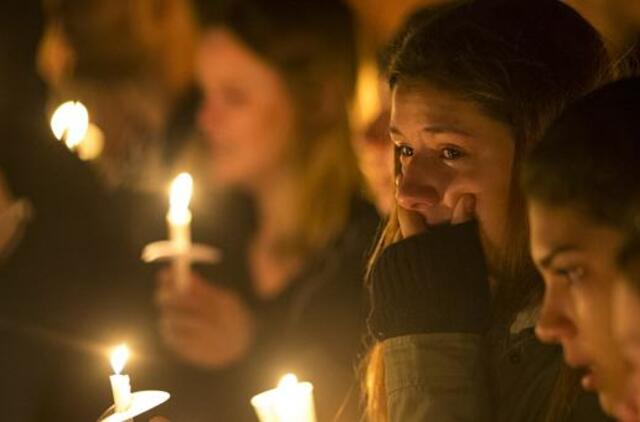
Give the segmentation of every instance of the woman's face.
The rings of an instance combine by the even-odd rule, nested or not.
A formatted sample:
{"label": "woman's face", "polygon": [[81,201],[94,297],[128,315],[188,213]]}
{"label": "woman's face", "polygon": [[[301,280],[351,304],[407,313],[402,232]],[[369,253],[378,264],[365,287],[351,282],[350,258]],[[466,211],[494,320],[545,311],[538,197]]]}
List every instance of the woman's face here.
{"label": "woman's face", "polygon": [[398,205],[419,214],[430,225],[445,223],[451,219],[453,209],[463,195],[472,195],[475,199],[475,213],[480,225],[484,248],[490,258],[505,248],[505,223],[507,219],[511,174],[514,155],[514,140],[507,126],[488,117],[473,103],[459,99],[443,91],[423,84],[419,87],[400,84],[392,90],[392,103],[390,133],[399,154],[402,172],[396,192]]}
{"label": "woman's face", "polygon": [[198,81],[203,93],[203,101],[199,111],[198,123],[206,138],[210,153],[212,175],[216,184],[226,185],[230,184],[253,188],[257,184],[269,181],[282,167],[286,147],[293,136],[294,114],[291,100],[284,82],[276,70],[246,46],[227,29],[212,29],[205,33],[198,49],[196,68]]}

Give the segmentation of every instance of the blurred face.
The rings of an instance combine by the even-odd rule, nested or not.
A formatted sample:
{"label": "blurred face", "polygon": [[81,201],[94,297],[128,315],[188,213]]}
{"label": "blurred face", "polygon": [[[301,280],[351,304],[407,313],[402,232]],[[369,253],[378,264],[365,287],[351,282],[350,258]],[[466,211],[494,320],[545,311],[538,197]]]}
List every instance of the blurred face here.
{"label": "blurred face", "polygon": [[198,123],[208,143],[211,161],[212,174],[216,183],[240,185],[251,188],[260,183],[272,179],[282,168],[286,148],[293,135],[294,113],[285,83],[275,69],[249,49],[230,32],[224,29],[215,29],[207,32],[202,39],[197,56],[197,76],[204,98],[199,112]]}
{"label": "blurred face", "polygon": [[402,173],[397,189],[397,201],[399,206],[417,213],[430,225],[445,223],[451,219],[452,211],[463,194],[475,196],[475,213],[480,225],[483,243],[488,256],[504,248],[504,235],[508,209],[512,162],[514,157],[514,141],[507,126],[488,117],[474,104],[428,86],[414,87],[400,84],[392,90],[390,133],[400,158]]}
{"label": "blurred face", "polygon": [[389,113],[387,109],[381,112],[367,128],[363,134],[355,139],[354,146],[360,168],[374,197],[377,208],[381,215],[388,215],[393,205],[394,197],[393,171],[394,173],[393,148],[389,138]]}
{"label": "blurred face", "polygon": [[617,8],[618,12],[618,15],[625,19],[625,20],[630,21],[632,25],[634,25],[636,29],[640,28],[640,3],[636,0],[612,0],[612,6]]}
{"label": "blurred face", "polygon": [[630,393],[635,409],[640,409],[640,295],[626,280],[615,282],[613,298],[613,320],[614,334],[621,352],[631,367],[630,376]]}
{"label": "blurred face", "polygon": [[539,338],[546,342],[561,343],[565,360],[571,366],[585,370],[581,385],[587,390],[597,391],[602,407],[610,414],[624,402],[628,368],[613,340],[611,305],[614,282],[618,276],[615,258],[624,238],[619,231],[598,225],[582,214],[567,207],[553,207],[533,200],[529,205],[532,256],[545,281],[545,295],[536,331]]}

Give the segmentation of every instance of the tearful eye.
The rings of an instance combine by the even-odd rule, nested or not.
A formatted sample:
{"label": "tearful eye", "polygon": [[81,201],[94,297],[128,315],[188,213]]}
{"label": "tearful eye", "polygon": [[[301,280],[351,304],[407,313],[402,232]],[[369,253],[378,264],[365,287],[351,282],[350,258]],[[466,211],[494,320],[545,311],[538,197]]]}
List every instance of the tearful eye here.
{"label": "tearful eye", "polygon": [[575,267],[562,268],[556,270],[557,274],[563,277],[571,283],[575,283],[581,281],[585,274],[585,268],[582,266],[573,266]]}
{"label": "tearful eye", "polygon": [[410,157],[414,155],[414,151],[411,147],[404,145],[399,145],[395,148],[397,148],[398,154],[402,157]]}
{"label": "tearful eye", "polygon": [[457,149],[453,148],[444,148],[442,151],[442,156],[444,159],[451,160],[455,160],[460,158],[464,156],[463,152]]}
{"label": "tearful eye", "polygon": [[566,273],[569,280],[573,282],[578,281],[584,277],[585,271],[584,267],[580,266],[576,266],[569,269],[568,269]]}

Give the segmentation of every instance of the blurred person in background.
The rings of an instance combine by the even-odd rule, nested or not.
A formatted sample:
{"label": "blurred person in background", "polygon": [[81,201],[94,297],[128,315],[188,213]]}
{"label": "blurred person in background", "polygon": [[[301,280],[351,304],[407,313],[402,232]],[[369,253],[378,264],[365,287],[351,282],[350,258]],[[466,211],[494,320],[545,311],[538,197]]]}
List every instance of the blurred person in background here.
{"label": "blurred person in background", "polygon": [[124,0],[89,0],[80,2],[65,0],[48,0],[44,2],[47,19],[46,30],[40,44],[38,59],[39,70],[49,86],[49,116],[60,103],[70,100],[79,100],[87,107],[91,123],[100,131],[103,145],[101,153],[90,161],[103,183],[125,210],[128,254],[137,257],[146,243],[165,237],[164,211],[167,205],[167,188],[174,173],[189,171],[199,180],[195,120],[198,97],[193,77],[193,60],[198,30],[197,20],[190,0],[142,0],[133,2]]}
{"label": "blurred person in background", "polygon": [[[352,94],[355,65],[353,23],[348,8],[338,1],[302,2],[256,0],[233,3],[219,19],[207,20],[209,5],[203,1],[199,14],[206,20],[198,49],[196,71],[203,98],[198,118],[208,151],[211,181],[227,192],[216,201],[217,216],[209,221],[210,243],[222,248],[223,260],[217,267],[193,272],[187,292],[180,292],[170,271],[160,273],[157,295],[161,331],[167,347],[184,363],[168,374],[167,389],[173,392],[171,416],[188,420],[255,420],[249,401],[252,395],[273,387],[283,373],[292,372],[313,384],[320,421],[333,419],[355,385],[355,360],[361,340],[364,306],[362,283],[365,257],[379,221],[374,208],[363,199],[363,187],[351,144],[347,107]],[[355,420],[358,395],[353,390],[351,407],[343,416],[346,420]]]}
{"label": "blurred person in background", "polygon": [[91,119],[104,133],[104,150],[94,161],[109,188],[125,187],[129,189],[154,192],[165,186],[168,170],[182,151],[182,143],[189,138],[189,129],[193,128],[192,117],[196,102],[193,86],[193,57],[197,32],[197,23],[189,0],[154,0],[124,1],[90,0],[86,1],[46,0],[47,26],[39,50],[39,69],[49,85],[51,108],[66,100],[79,100],[87,106]]}
{"label": "blurred person in background", "polygon": [[638,66],[638,50],[637,45],[640,32],[640,6],[636,0],[612,0],[608,1],[590,0],[564,0],[564,2],[575,10],[598,31],[606,47],[613,62],[620,67],[621,76],[630,71],[637,70]]}
{"label": "blurred person in background", "polygon": [[0,397],[3,419],[16,421],[95,420],[112,400],[107,376],[109,372],[104,353],[111,342],[121,341],[140,327],[135,321],[135,294],[123,294],[123,286],[130,268],[126,258],[121,256],[120,210],[113,203],[94,172],[53,138],[45,118],[45,85],[36,72],[36,49],[45,24],[40,1],[12,1],[6,4],[0,17],[0,47],[5,60],[0,68],[1,97],[0,102],[0,372]]}

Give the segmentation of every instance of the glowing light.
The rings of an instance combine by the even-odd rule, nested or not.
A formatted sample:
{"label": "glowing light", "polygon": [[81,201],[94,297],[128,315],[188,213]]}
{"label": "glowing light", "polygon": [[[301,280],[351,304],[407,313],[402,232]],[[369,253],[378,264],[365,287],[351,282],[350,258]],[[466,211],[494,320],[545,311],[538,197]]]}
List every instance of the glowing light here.
{"label": "glowing light", "polygon": [[72,149],[79,145],[85,137],[89,128],[89,116],[87,108],[81,103],[77,101],[68,101],[59,106],[52,115],[51,122],[51,127],[54,134],[57,139],[65,142],[68,148]]}
{"label": "glowing light", "polygon": [[169,221],[175,223],[180,223],[184,224],[190,220],[189,206],[193,191],[193,180],[189,173],[180,173],[173,181],[170,188],[170,207],[168,217]]}
{"label": "glowing light", "polygon": [[121,344],[114,349],[111,354],[110,359],[111,365],[115,374],[117,375],[121,374],[129,358],[130,354],[129,350],[126,344]]}
{"label": "glowing light", "polygon": [[96,125],[90,122],[85,136],[77,146],[77,153],[80,159],[87,161],[96,159],[102,154],[104,147],[104,135],[101,129]]}
{"label": "glowing light", "polygon": [[298,384],[298,379],[296,375],[290,373],[285,375],[284,375],[281,379],[278,384],[278,389],[290,389],[294,387]]}
{"label": "glowing light", "polygon": [[315,410],[313,396],[313,387],[311,383],[307,382],[299,382],[297,377],[293,374],[287,374],[280,379],[277,387],[259,394],[255,396],[251,399],[251,403],[258,417],[261,422],[316,422]]}

